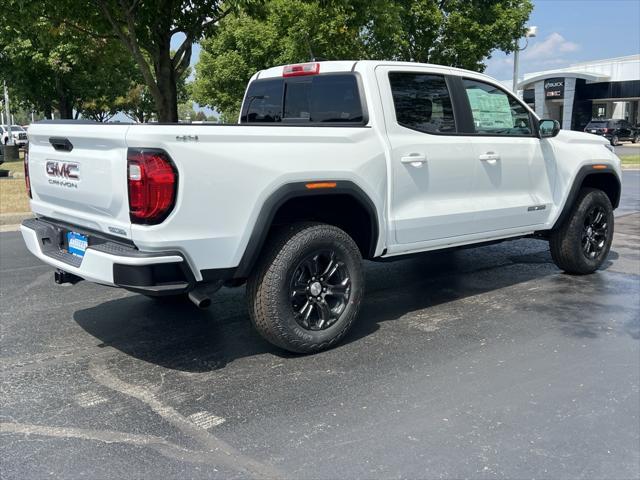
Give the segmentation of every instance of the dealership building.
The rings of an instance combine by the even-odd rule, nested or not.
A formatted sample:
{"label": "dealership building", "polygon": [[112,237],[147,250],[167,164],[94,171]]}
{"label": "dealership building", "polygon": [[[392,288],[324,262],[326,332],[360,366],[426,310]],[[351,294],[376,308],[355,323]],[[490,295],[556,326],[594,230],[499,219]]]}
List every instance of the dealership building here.
{"label": "dealership building", "polygon": [[551,118],[559,121],[563,129],[582,130],[591,119],[624,119],[635,125],[640,125],[640,54],[622,57],[574,64],[564,68],[525,74],[523,80],[518,85],[518,90],[525,102],[529,104],[541,118]]}

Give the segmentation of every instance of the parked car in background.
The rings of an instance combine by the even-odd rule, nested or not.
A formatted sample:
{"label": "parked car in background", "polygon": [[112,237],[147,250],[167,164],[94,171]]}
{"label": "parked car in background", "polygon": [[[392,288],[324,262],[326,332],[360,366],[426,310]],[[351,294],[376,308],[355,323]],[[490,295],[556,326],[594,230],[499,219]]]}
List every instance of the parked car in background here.
{"label": "parked car in background", "polygon": [[612,145],[619,145],[620,141],[630,141],[637,144],[640,140],[640,130],[629,123],[628,121],[620,119],[603,119],[601,120],[593,120],[587,124],[584,131],[590,133],[603,136],[609,140]]}
{"label": "parked car in background", "polygon": [[[18,125],[11,125],[11,135],[13,138],[13,143],[20,147],[24,147],[28,143],[28,139],[26,130],[22,127]],[[7,125],[1,125],[0,127],[2,139],[2,144],[6,146],[9,142],[9,130]]]}

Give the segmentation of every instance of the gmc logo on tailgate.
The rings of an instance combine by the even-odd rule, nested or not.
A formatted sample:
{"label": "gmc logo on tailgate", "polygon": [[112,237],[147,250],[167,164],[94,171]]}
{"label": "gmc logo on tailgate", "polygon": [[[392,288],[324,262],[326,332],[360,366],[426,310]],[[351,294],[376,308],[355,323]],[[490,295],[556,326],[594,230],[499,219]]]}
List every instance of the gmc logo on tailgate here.
{"label": "gmc logo on tailgate", "polygon": [[74,180],[79,180],[79,165],[75,163],[57,162],[51,161],[46,162],[46,171],[49,176]]}

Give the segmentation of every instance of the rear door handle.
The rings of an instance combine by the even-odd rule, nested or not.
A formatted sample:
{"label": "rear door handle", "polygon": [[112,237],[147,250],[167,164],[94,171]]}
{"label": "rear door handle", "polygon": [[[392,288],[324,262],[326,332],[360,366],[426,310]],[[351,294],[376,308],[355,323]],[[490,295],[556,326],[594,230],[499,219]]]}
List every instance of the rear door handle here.
{"label": "rear door handle", "polygon": [[426,164],[426,159],[425,155],[416,153],[414,154],[410,154],[407,156],[401,157],[401,162],[404,164],[409,164],[414,167],[418,168],[422,167],[425,162]]}
{"label": "rear door handle", "polygon": [[497,162],[501,158],[499,154],[490,151],[483,154],[479,155],[479,160],[489,163],[493,164]]}

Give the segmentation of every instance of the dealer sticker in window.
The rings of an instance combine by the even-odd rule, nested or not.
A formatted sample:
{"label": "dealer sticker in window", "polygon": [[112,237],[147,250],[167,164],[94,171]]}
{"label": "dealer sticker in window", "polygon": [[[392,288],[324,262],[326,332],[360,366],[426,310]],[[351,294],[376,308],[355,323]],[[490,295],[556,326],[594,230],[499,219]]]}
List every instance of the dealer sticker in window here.
{"label": "dealer sticker in window", "polygon": [[88,237],[84,235],[74,232],[68,232],[67,235],[68,252],[79,257],[83,257],[85,253],[86,249],[88,245]]}

